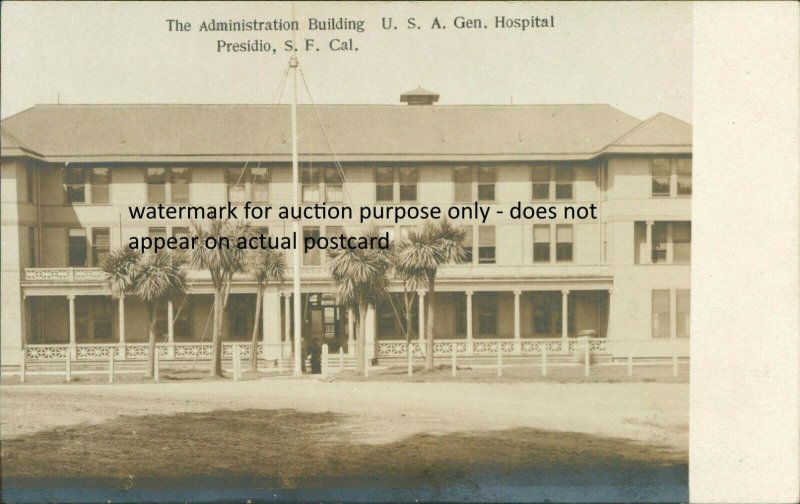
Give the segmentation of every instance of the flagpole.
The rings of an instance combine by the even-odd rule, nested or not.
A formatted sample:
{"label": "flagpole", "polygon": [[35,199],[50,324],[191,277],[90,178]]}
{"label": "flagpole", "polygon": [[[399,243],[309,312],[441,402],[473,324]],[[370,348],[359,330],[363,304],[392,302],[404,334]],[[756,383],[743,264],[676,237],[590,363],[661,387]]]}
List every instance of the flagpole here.
{"label": "flagpole", "polygon": [[[295,239],[295,246],[293,250],[293,312],[294,360],[294,376],[302,376],[302,330],[301,307],[300,278],[300,252],[299,247],[302,242],[299,219],[294,219],[293,224],[293,231]],[[299,190],[299,177],[297,119],[297,68],[299,64],[296,55],[291,55],[289,64],[292,72],[292,87],[291,120],[293,187],[293,205],[297,209],[300,205]],[[292,7],[293,22],[296,20],[296,6],[294,1]],[[296,33],[293,29],[293,48],[296,41]]]}

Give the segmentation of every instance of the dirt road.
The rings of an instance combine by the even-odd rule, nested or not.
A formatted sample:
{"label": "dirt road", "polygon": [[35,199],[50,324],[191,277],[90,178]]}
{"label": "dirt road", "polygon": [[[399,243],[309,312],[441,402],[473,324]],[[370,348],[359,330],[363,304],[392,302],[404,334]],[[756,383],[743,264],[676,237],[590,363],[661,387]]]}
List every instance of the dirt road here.
{"label": "dirt road", "polygon": [[313,378],[275,378],[239,382],[223,381],[200,381],[176,383],[96,385],[4,385],[0,393],[0,440],[59,426],[102,422],[120,415],[163,414],[219,410],[266,409],[288,408],[311,412],[333,412],[348,415],[351,421],[343,427],[361,443],[391,442],[421,432],[430,434],[498,430],[520,427],[574,432],[629,439],[644,443],[662,445],[680,451],[688,451],[688,385],[684,383],[446,383],[322,382]]}

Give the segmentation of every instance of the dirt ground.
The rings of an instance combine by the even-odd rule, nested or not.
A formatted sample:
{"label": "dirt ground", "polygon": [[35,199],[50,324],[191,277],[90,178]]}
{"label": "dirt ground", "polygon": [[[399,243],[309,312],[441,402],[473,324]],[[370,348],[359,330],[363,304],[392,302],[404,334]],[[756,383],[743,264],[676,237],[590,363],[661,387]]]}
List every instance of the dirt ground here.
{"label": "dirt ground", "polygon": [[532,383],[514,382],[482,383],[366,381],[337,380],[324,382],[315,377],[275,377],[234,382],[229,380],[118,384],[3,385],[0,389],[0,441],[56,427],[105,422],[121,415],[143,416],[220,410],[271,409],[292,409],[303,412],[343,414],[347,417],[338,428],[357,442],[367,444],[394,442],[421,433],[438,435],[524,428],[581,433],[625,439],[684,452],[688,451],[688,385],[684,383]]}

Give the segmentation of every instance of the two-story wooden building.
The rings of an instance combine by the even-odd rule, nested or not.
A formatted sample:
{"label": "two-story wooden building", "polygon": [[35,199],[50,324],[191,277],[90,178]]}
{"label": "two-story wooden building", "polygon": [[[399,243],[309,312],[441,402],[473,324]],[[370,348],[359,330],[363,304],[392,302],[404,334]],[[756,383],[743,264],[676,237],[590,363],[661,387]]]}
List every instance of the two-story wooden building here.
{"label": "two-story wooden building", "polygon": [[[437,105],[438,95],[418,89],[402,96],[408,106],[332,105],[299,107],[302,202],[336,204],[464,205],[477,201],[501,210],[515,206],[549,206],[596,205],[597,219],[515,220],[492,212],[487,222],[466,222],[468,260],[441,269],[437,283],[436,351],[479,355],[496,352],[498,343],[508,354],[567,353],[578,335],[589,335],[593,351],[615,355],[656,356],[677,351],[688,356],[691,240],[692,126],[663,113],[642,121],[607,105]],[[189,233],[189,221],[136,221],[129,218],[129,204],[203,205],[251,202],[261,205],[292,204],[290,121],[288,106],[240,105],[39,105],[2,120],[2,365],[18,364],[25,354],[30,361],[104,359],[112,350],[121,360],[146,357],[146,309],[136,298],[112,299],[98,267],[101,256],[111,248],[124,246],[132,236],[179,236]],[[227,356],[235,343],[248,341],[254,324],[260,324],[263,358],[270,360],[291,355],[291,268],[283,285],[270,285],[263,301],[263,319],[254,321],[255,283],[245,274],[236,277],[223,329]],[[162,357],[179,360],[204,359],[210,354],[212,289],[205,272],[189,272],[189,295],[166,303],[161,314]],[[353,349],[353,317],[335,305],[325,254],[307,253],[301,269],[304,335],[322,335],[334,351]],[[403,355],[405,309],[399,293],[369,312],[366,342],[384,356]],[[357,222],[303,221],[303,235],[333,235],[358,226]],[[275,219],[252,222],[270,235],[291,234],[291,223]],[[406,224],[378,223],[396,237],[407,231]],[[415,324],[425,324],[418,308],[427,301],[421,296],[412,313]],[[344,178],[335,165],[332,149],[344,170]]]}

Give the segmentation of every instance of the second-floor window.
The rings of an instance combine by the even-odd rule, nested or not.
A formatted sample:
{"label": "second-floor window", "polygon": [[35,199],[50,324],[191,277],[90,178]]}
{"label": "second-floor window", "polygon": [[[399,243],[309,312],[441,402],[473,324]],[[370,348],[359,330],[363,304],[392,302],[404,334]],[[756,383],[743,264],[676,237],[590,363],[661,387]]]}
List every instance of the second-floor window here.
{"label": "second-floor window", "polygon": [[63,184],[66,197],[66,202],[69,204],[81,203],[92,204],[109,204],[109,196],[110,172],[107,167],[71,167],[69,166],[64,168],[63,177]]}
{"label": "second-floor window", "polygon": [[494,264],[496,260],[495,233],[495,226],[488,226],[482,225],[478,227],[478,243],[479,247],[478,252],[478,260],[479,264]]}
{"label": "second-floor window", "polygon": [[70,228],[68,231],[68,265],[71,267],[88,267],[87,244],[87,236],[86,229],[82,228]]}
{"label": "second-floor window", "polygon": [[455,201],[459,202],[480,201],[491,202],[495,200],[496,170],[494,166],[486,165],[479,166],[456,166],[453,170],[454,191]]}
{"label": "second-floor window", "polygon": [[550,200],[570,200],[574,199],[574,186],[575,170],[572,165],[534,165],[531,172],[532,190],[532,199],[545,201]]}
{"label": "second-floor window", "polygon": [[269,201],[269,172],[266,167],[256,166],[255,167],[239,168],[228,168],[226,172],[228,201],[235,203],[243,203],[246,201],[260,202],[264,203]]}
{"label": "second-floor window", "polygon": [[92,265],[95,267],[99,267],[103,258],[110,252],[110,230],[107,226],[102,228],[92,228],[92,240],[91,244],[92,254]]}
{"label": "second-floor window", "polygon": [[188,203],[190,198],[189,194],[190,178],[190,173],[188,168],[182,167],[148,167],[146,172],[147,192],[147,201],[152,204],[163,203],[173,204],[178,203]]}

